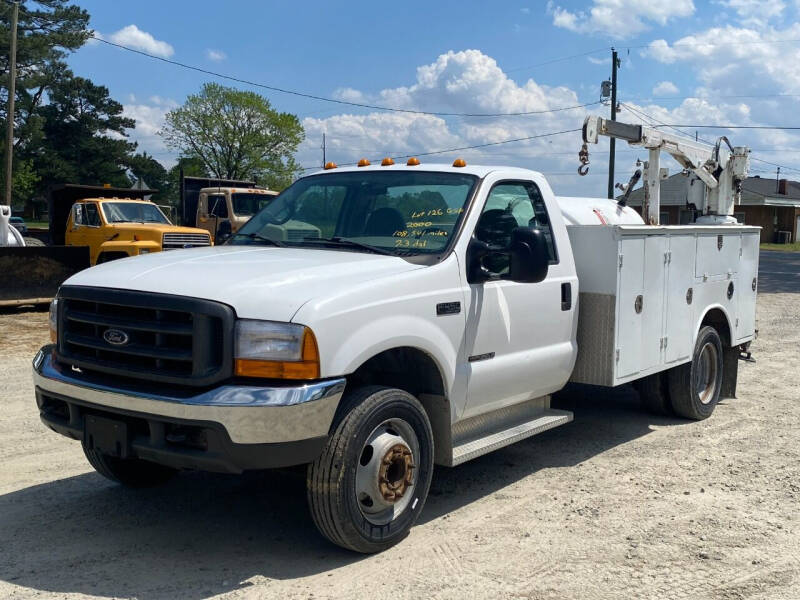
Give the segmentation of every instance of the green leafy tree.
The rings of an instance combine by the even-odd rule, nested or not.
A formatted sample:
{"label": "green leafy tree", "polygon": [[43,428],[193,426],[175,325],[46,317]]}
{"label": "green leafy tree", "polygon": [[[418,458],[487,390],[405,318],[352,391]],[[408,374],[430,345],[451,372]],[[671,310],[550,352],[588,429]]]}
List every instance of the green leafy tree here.
{"label": "green leafy tree", "polygon": [[[18,30],[15,131],[16,135],[15,148],[21,148],[36,143],[41,137],[41,120],[37,110],[45,101],[49,87],[68,73],[64,59],[67,53],[82,46],[91,33],[88,29],[89,15],[87,11],[69,3],[70,0],[22,0],[19,7]],[[10,24],[12,7],[10,2],[1,2],[0,7],[0,96],[0,116],[4,130],[6,120],[9,70]]]}
{"label": "green leafy tree", "polygon": [[182,156],[199,159],[213,177],[231,179],[256,179],[274,189],[283,189],[301,172],[293,156],[304,137],[304,131],[296,115],[274,111],[267,99],[253,92],[236,90],[213,83],[206,83],[199,94],[189,96],[184,105],[167,113],[165,127],[160,133],[169,147],[180,152]]}
{"label": "green leafy tree", "polygon": [[[31,160],[15,160],[12,177],[12,208],[17,209],[24,207],[26,201],[33,195],[40,180],[40,178],[34,169]],[[4,189],[5,185],[5,169],[2,169],[0,176],[0,189]],[[0,203],[4,202],[4,199],[0,199]]]}
{"label": "green leafy tree", "polygon": [[184,156],[179,158],[177,163],[167,172],[165,190],[163,197],[163,201],[178,209],[180,201],[180,182],[181,170],[185,176],[209,177],[209,174],[204,163],[199,159],[195,157],[188,157]]}
{"label": "green leafy tree", "polygon": [[141,179],[149,188],[158,191],[153,195],[152,200],[156,202],[163,202],[167,198],[168,186],[168,172],[161,164],[146,152],[136,154],[128,159],[128,176],[132,185]]}
{"label": "green leafy tree", "polygon": [[30,149],[34,167],[41,178],[40,189],[53,183],[72,182],[88,184],[110,184],[116,186],[129,186],[130,182],[126,174],[131,156],[137,145],[127,140],[126,130],[134,127],[134,120],[123,116],[123,108],[120,103],[110,98],[107,87],[96,85],[87,79],[69,74],[48,88],[48,103],[37,111],[42,119],[42,138],[35,149]]}

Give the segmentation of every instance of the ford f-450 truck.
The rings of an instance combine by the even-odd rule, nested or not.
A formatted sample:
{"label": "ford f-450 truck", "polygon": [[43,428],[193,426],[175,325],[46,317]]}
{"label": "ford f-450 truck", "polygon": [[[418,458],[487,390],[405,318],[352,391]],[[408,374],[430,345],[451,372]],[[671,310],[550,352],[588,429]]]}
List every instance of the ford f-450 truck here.
{"label": "ford f-450 truck", "polygon": [[607,386],[636,383],[650,408],[692,419],[708,418],[722,396],[734,396],[739,355],[754,337],[759,228],[735,225],[648,226],[636,212],[609,199],[557,198],[541,173],[517,168],[408,163],[397,165],[386,159],[382,165],[327,169],[298,180],[250,220],[224,246],[156,254],[100,265],[75,275],[62,286],[51,312],[52,344],[42,348],[33,361],[36,398],[43,422],[52,430],[80,441],[91,465],[107,478],[132,486],[154,485],[185,469],[231,472],[306,464],[309,510],[320,531],[335,544],[360,552],[377,552],[401,540],[422,512],[435,465],[453,466],[572,420],[572,413],[550,407],[550,396],[571,381]]}

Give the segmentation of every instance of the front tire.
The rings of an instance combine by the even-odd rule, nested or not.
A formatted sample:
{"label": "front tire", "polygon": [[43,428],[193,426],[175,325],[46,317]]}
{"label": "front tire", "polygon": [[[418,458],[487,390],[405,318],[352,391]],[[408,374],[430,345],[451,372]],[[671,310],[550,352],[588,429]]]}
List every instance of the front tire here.
{"label": "front tire", "polygon": [[722,343],[718,333],[713,327],[707,326],[701,329],[698,335],[694,350],[692,361],[669,370],[668,375],[669,394],[673,410],[679,416],[694,420],[702,420],[708,418],[713,412],[719,400],[723,375],[723,356]]}
{"label": "front tire", "polygon": [[313,520],[320,532],[333,543],[350,550],[363,553],[374,553],[387,549],[402,540],[416,521],[424,505],[432,478],[434,445],[430,423],[422,406],[416,398],[402,390],[376,386],[368,386],[356,389],[344,399],[334,424],[334,431],[320,457],[308,467],[307,476],[308,501]]}
{"label": "front tire", "polygon": [[82,443],[84,453],[91,466],[101,475],[112,481],[133,488],[153,487],[165,483],[176,474],[177,470],[155,463],[138,459],[125,459],[109,456],[93,449],[89,449]]}

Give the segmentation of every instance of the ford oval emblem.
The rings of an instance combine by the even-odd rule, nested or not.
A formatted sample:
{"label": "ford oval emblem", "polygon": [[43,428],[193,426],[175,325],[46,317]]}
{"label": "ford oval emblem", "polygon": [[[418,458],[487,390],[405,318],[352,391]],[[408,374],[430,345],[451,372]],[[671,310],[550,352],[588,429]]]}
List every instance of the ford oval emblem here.
{"label": "ford oval emblem", "polygon": [[103,335],[104,340],[108,343],[115,346],[123,346],[129,342],[129,335],[125,332],[121,330],[112,328],[105,331]]}

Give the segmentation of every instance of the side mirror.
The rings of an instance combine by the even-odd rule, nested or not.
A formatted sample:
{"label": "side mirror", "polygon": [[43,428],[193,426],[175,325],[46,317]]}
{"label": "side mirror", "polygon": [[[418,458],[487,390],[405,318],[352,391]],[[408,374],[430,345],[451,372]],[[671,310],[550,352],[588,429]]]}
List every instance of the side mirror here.
{"label": "side mirror", "polygon": [[467,277],[468,283],[482,283],[493,278],[494,274],[490,270],[483,266],[483,259],[492,252],[488,243],[472,238],[469,243],[466,254],[467,268]]}
{"label": "side mirror", "polygon": [[[469,283],[482,283],[489,280],[502,279],[525,283],[538,283],[545,279],[549,268],[549,255],[545,238],[540,230],[523,227],[517,227],[511,233],[511,241],[508,249],[496,250],[485,242],[472,237],[467,250],[467,279]],[[504,265],[503,272],[495,272],[484,265],[485,259],[491,256],[501,259],[492,261]],[[500,258],[507,257],[507,261]]]}
{"label": "side mirror", "polygon": [[512,231],[509,253],[510,258],[509,273],[505,278],[514,281],[524,283],[537,283],[542,281],[546,278],[549,267],[549,255],[545,237],[540,230],[520,226]]}

